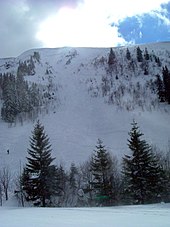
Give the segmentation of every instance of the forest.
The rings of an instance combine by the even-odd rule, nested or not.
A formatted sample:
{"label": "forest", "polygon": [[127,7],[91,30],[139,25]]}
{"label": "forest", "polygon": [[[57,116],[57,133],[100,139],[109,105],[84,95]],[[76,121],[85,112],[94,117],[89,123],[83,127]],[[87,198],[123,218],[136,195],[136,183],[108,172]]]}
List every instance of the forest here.
{"label": "forest", "polygon": [[[55,161],[56,157],[52,157],[52,152],[50,139],[45,131],[44,127],[38,119],[35,125],[30,138],[30,144],[27,151],[27,161],[23,169],[20,169],[20,174],[15,177],[14,192],[19,204],[23,206],[62,207],[98,206],[108,206],[130,204],[145,204],[161,202],[170,202],[170,150],[166,153],[160,152],[156,147],[150,146],[144,138],[144,134],[141,132],[137,122],[133,121],[131,125],[132,126],[127,139],[127,154],[125,154],[119,163],[117,157],[108,152],[106,146],[100,138],[97,143],[89,159],[79,165],[72,163],[69,169],[65,169],[63,165],[55,166]],[[9,168],[5,167],[0,171],[1,206],[3,197],[8,201],[8,197],[12,182],[11,174]]]}

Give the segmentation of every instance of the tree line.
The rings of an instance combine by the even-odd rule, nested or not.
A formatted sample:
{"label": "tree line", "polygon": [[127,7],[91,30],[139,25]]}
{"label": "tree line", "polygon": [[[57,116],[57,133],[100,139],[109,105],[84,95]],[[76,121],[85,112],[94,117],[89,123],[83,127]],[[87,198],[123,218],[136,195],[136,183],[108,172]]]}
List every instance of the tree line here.
{"label": "tree line", "polygon": [[19,66],[16,76],[10,73],[0,74],[0,99],[2,100],[1,113],[1,118],[6,122],[12,124],[17,122],[17,121],[22,123],[25,119],[35,120],[40,112],[41,113],[44,109],[45,111],[49,110],[49,106],[53,99],[54,99],[56,90],[57,90],[57,86],[54,86],[49,79],[49,84],[45,85],[41,85],[34,82],[30,83],[26,80],[25,80],[23,75],[20,71]]}
{"label": "tree line", "polygon": [[[168,52],[164,55],[165,60],[163,60],[163,57],[155,55],[154,51],[149,52],[147,48],[143,49],[143,50],[139,47],[129,50],[128,48],[119,50],[111,48],[106,58],[103,57],[95,60],[94,64],[95,68],[99,67],[99,70],[102,66],[106,73],[101,76],[101,80],[96,80],[96,78],[91,78],[87,80],[88,86],[88,91],[92,97],[96,97],[101,96],[104,98],[104,101],[115,106],[120,109],[125,109],[129,111],[139,108],[143,110],[151,111],[160,108],[160,102],[170,103],[170,73],[168,68],[169,66],[168,57],[169,59]],[[143,77],[142,83],[141,81],[141,77]]]}
{"label": "tree line", "polygon": [[16,194],[23,206],[27,202],[37,206],[56,206],[60,207],[69,206],[109,206],[121,204],[144,204],[164,201],[165,202],[170,202],[170,151],[165,155],[156,153],[143,137],[143,133],[141,132],[137,123],[133,121],[131,129],[129,133],[128,143],[129,153],[124,155],[122,159],[121,165],[119,165],[117,158],[108,151],[102,141],[99,138],[91,157],[85,162],[77,167],[73,162],[69,170],[65,170],[62,165],[58,166],[54,164],[54,159],[51,154],[52,150],[48,135],[46,133],[42,124],[38,120],[34,127],[30,141],[30,146],[28,149],[27,162],[19,178]]}
{"label": "tree line", "polygon": [[17,116],[18,116],[22,113],[28,113],[32,111],[35,107],[37,107],[41,106],[40,92],[36,83],[32,83],[30,86],[27,81],[24,80],[23,76],[19,74],[17,74],[16,78],[14,75],[10,74],[6,74],[0,75],[0,83],[1,99],[4,101],[2,102],[1,115],[2,119],[6,122],[13,123],[15,122]]}

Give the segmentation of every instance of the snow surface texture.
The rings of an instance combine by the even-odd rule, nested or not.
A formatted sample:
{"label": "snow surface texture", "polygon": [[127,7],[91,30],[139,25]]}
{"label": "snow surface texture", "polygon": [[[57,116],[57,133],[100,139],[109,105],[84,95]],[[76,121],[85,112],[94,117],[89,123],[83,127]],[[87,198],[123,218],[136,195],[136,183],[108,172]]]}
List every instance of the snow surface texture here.
{"label": "snow surface texture", "polygon": [[[98,137],[102,140],[110,152],[115,154],[120,160],[123,154],[128,153],[127,140],[133,118],[137,121],[148,142],[149,143],[157,146],[164,151],[166,151],[170,137],[170,129],[169,125],[170,119],[169,106],[164,104],[159,108],[151,111],[143,110],[139,108],[129,111],[122,109],[118,109],[116,106],[105,103],[104,99],[99,93],[98,97],[93,97],[89,90],[89,81],[96,82],[97,86],[100,84],[102,75],[106,73],[105,69],[100,64],[95,66],[103,57],[107,60],[110,49],[96,48],[60,48],[56,49],[40,49],[27,51],[17,58],[5,59],[0,59],[0,73],[9,72],[16,74],[19,61],[23,61],[28,60],[34,51],[38,51],[40,55],[40,62],[35,62],[35,75],[29,75],[25,77],[28,81],[46,84],[51,83],[57,86],[57,90],[55,94],[57,100],[48,111],[48,114],[41,114],[39,118],[41,122],[45,127],[45,131],[49,135],[53,150],[52,154],[56,159],[57,164],[61,162],[65,167],[69,167],[72,162],[78,163],[86,161],[92,153],[95,147]],[[14,126],[8,126],[8,124],[1,121],[0,124],[0,166],[7,166],[15,173],[19,172],[19,165],[23,166],[26,160],[27,152],[29,145],[29,138],[35,122],[25,121],[23,125],[18,123]],[[148,51],[154,51],[165,63],[169,64],[169,58],[166,50],[170,51],[170,43],[160,43],[147,45]],[[142,76],[130,80],[146,81],[145,77]],[[120,58],[121,51],[126,51],[126,47],[122,48],[115,48],[119,53]],[[45,72],[47,69],[51,72],[48,76]],[[133,54],[135,51],[132,46],[130,50]],[[152,67],[150,71],[156,70],[157,74],[157,68]],[[11,66],[6,68],[6,62]],[[147,46],[141,46],[143,49]],[[9,148],[9,154],[6,153]]]}
{"label": "snow surface texture", "polygon": [[0,208],[0,226],[3,227],[53,227],[59,226],[60,227],[110,227],[170,227],[170,204],[158,204],[156,205],[147,205],[115,207],[97,208],[12,208],[14,207],[8,208],[9,207]]}

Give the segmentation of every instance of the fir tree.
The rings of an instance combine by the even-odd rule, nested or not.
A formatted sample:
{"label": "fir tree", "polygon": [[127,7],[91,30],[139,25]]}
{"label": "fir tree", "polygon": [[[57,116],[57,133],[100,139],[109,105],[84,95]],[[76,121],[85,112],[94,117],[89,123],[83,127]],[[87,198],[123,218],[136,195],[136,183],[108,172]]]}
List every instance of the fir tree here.
{"label": "fir tree", "polygon": [[169,150],[165,155],[162,161],[163,163],[163,168],[165,172],[165,178],[166,180],[164,194],[164,201],[166,202],[170,202],[170,148],[169,146]]}
{"label": "fir tree", "polygon": [[105,205],[109,204],[109,200],[111,199],[112,193],[112,181],[111,183],[112,173],[111,169],[112,167],[112,163],[111,158],[109,154],[105,148],[102,141],[100,140],[98,140],[96,147],[96,149],[92,157],[91,166],[91,172],[93,176],[93,179],[91,183],[93,190],[95,194],[95,198],[101,205]]}
{"label": "fir tree", "polygon": [[37,107],[42,104],[41,103],[41,98],[39,94],[40,93],[36,84],[34,83],[30,86],[29,86],[27,81],[25,81],[22,74],[18,71],[16,79],[14,75],[8,74],[4,74],[1,81],[2,95],[3,102],[1,110],[1,116],[4,121],[11,123],[15,122],[17,116],[21,113],[27,113],[33,110],[35,106],[36,107]]}
{"label": "fir tree", "polygon": [[27,195],[27,199],[35,202],[33,203],[45,207],[47,204],[47,200],[51,202],[51,197],[56,194],[57,188],[57,173],[55,165],[51,164],[55,158],[51,158],[51,144],[49,143],[49,139],[47,135],[44,130],[44,128],[40,123],[38,120],[37,122],[32,133],[32,137],[30,139],[30,147],[28,150],[28,154],[26,167],[24,171],[24,175],[23,186]]}
{"label": "fir tree", "polygon": [[163,80],[165,93],[165,99],[168,103],[169,105],[170,103],[170,73],[166,65],[164,68],[163,66],[163,71],[162,72],[163,76]]}
{"label": "fir tree", "polygon": [[142,51],[138,45],[136,52],[137,54],[137,58],[138,62],[143,62],[143,58]]}
{"label": "fir tree", "polygon": [[76,192],[77,186],[77,181],[76,176],[78,173],[78,171],[74,163],[72,163],[70,169],[69,178],[69,182],[70,188],[73,194],[77,193]]}
{"label": "fir tree", "polygon": [[145,48],[144,55],[145,60],[148,61],[150,58],[147,48]]}
{"label": "fir tree", "polygon": [[163,172],[156,157],[152,152],[150,147],[145,140],[141,139],[142,134],[139,129],[135,120],[132,124],[132,128],[129,134],[130,138],[128,141],[128,146],[132,154],[126,155],[123,159],[123,170],[124,180],[125,186],[124,184],[125,191],[124,191],[126,199],[133,203],[142,204],[151,202],[155,202],[159,199],[160,194],[163,190],[162,186],[163,180]]}
{"label": "fir tree", "polygon": [[164,102],[165,100],[165,94],[163,82],[160,76],[160,75],[155,76],[158,78],[156,80],[157,94],[159,98],[160,102]]}
{"label": "fir tree", "polygon": [[40,56],[39,52],[37,52],[35,51],[33,55],[33,58],[37,60],[38,63],[40,63]]}
{"label": "fir tree", "polygon": [[161,64],[160,58],[154,55],[155,62],[157,63],[158,67],[161,67],[162,63]]}
{"label": "fir tree", "polygon": [[16,117],[18,111],[17,98],[17,93],[15,77],[12,75],[5,75],[4,77],[3,94],[3,100],[4,100],[1,111],[1,115],[3,120],[7,122],[12,123],[15,121],[15,117]]}
{"label": "fir tree", "polygon": [[70,206],[77,206],[77,202],[78,196],[77,194],[78,190],[78,170],[74,163],[72,163],[70,169],[68,176],[68,186],[67,190],[68,196],[67,204]]}
{"label": "fir tree", "polygon": [[108,61],[108,65],[111,66],[115,64],[116,57],[114,52],[112,48],[110,48],[109,58]]}
{"label": "fir tree", "polygon": [[127,60],[131,60],[131,54],[128,48],[127,48],[126,52],[126,56]]}

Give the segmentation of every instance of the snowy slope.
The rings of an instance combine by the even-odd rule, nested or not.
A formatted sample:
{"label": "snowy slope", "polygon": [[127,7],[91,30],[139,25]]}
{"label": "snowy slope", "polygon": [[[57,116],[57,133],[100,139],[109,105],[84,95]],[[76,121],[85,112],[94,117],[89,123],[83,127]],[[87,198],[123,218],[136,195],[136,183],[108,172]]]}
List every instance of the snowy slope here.
{"label": "snowy slope", "polygon": [[[89,90],[90,83],[93,83],[93,93],[94,95],[94,87],[99,85],[101,81],[101,77],[106,73],[105,68],[99,63],[102,58],[108,59],[109,49],[97,48],[59,48],[55,49],[44,49],[30,50],[15,59],[0,59],[0,73],[9,72],[16,74],[19,62],[28,60],[35,51],[38,51],[40,55],[40,62],[35,62],[35,75],[30,75],[24,76],[27,80],[41,84],[52,84],[58,86],[55,94],[57,101],[53,103],[47,114],[42,114],[38,117],[44,125],[47,133],[49,135],[53,150],[53,155],[58,163],[62,162],[67,168],[73,161],[77,163],[86,161],[93,151],[95,147],[97,139],[101,138],[106,146],[110,151],[121,159],[122,155],[128,152],[127,144],[128,132],[131,127],[131,123],[134,118],[137,121],[148,142],[157,146],[164,151],[166,151],[170,137],[170,129],[169,124],[170,120],[169,105],[163,104],[151,111],[136,108],[131,111],[124,109],[120,109],[113,105],[109,105],[106,101],[107,97],[103,98],[100,93],[95,98]],[[13,172],[18,172],[20,163],[24,164],[29,144],[29,138],[35,122],[25,121],[23,125],[18,124],[11,126],[1,121],[0,124],[0,165],[9,165]],[[146,46],[150,51],[154,50],[165,64],[170,65],[169,57],[170,49],[170,43],[162,43],[158,44],[151,44],[140,46],[144,50]],[[127,46],[120,48],[114,48],[121,61],[121,53],[126,51]],[[142,82],[149,80],[143,75],[139,75],[131,81],[136,80]],[[161,72],[161,69],[153,68],[150,72]],[[134,55],[135,47],[128,47]],[[115,82],[116,87],[121,82]],[[46,70],[50,71],[50,74],[46,74]],[[7,151],[8,148],[10,152],[8,156]],[[118,81],[125,81],[123,78]],[[150,74],[148,78],[153,77]]]}

